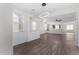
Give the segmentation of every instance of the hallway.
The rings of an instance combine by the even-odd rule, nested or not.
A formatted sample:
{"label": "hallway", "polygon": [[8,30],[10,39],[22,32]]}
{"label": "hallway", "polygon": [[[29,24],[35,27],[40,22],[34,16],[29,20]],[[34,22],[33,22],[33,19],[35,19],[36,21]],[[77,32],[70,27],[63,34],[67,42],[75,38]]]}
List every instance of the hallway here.
{"label": "hallway", "polygon": [[79,54],[79,50],[76,46],[75,48],[75,44],[73,43],[75,43],[74,38],[74,34],[73,33],[61,34],[53,34],[45,33],[47,34],[42,34],[40,39],[35,40],[30,42],[21,44],[14,47],[14,55],[78,55]]}

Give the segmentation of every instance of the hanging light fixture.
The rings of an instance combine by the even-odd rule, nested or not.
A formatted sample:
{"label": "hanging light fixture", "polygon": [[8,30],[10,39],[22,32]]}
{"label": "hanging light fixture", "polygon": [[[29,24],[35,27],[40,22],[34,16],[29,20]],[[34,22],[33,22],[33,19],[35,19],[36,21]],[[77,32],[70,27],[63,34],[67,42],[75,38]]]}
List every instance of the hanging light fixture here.
{"label": "hanging light fixture", "polygon": [[41,3],[42,9],[43,12],[38,16],[42,19],[42,22],[46,22],[46,16],[47,18],[50,14],[48,11],[46,6],[48,5],[45,3]]}
{"label": "hanging light fixture", "polygon": [[45,3],[40,4],[42,5],[43,11],[39,16],[40,17],[48,17],[50,13],[48,11],[47,7],[44,7],[48,4]]}
{"label": "hanging light fixture", "polygon": [[47,4],[46,3],[42,3],[42,6],[46,6]]}

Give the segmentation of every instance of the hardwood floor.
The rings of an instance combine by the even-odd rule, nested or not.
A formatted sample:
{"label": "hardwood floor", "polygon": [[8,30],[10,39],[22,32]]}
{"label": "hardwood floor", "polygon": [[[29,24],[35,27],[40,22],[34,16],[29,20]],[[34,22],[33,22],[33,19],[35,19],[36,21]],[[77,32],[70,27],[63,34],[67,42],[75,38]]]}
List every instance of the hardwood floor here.
{"label": "hardwood floor", "polygon": [[42,34],[40,39],[29,42],[24,43],[16,46],[14,48],[14,55],[79,55],[79,49],[75,46],[74,35],[73,33],[68,33],[66,34]]}

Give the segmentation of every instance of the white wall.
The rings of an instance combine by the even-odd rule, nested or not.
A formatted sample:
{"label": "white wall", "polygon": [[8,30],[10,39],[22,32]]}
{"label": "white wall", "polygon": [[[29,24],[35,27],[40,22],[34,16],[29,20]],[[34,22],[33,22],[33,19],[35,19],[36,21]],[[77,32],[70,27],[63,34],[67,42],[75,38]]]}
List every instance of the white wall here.
{"label": "white wall", "polygon": [[75,36],[76,40],[76,44],[79,48],[79,8],[78,6],[75,10],[76,14],[76,20],[77,18],[76,23],[76,30],[75,34],[76,38]]}
{"label": "white wall", "polygon": [[[24,15],[24,19],[23,30],[24,28],[23,32],[13,32],[13,46],[16,45],[21,44],[25,42],[27,42],[40,38],[40,32],[41,34],[40,30],[41,32],[40,27],[40,23],[39,18],[33,15],[28,13],[24,13],[23,11],[16,9],[17,10],[12,10],[20,14],[23,14]],[[37,22],[37,30],[36,31],[32,31],[31,28],[32,28],[31,21],[33,21],[33,20]],[[31,19],[32,16],[33,19]]]}
{"label": "white wall", "polygon": [[75,46],[78,46],[78,20],[75,20],[75,25],[74,23],[75,30],[74,28],[75,34],[74,32],[75,36]]}
{"label": "white wall", "polygon": [[2,3],[0,5],[0,54],[13,54],[12,40],[12,8],[11,10],[12,5],[10,4],[8,4],[4,3],[6,4]]}
{"label": "white wall", "polygon": [[24,43],[26,41],[25,38],[24,32],[16,32],[14,33],[13,34],[13,45],[18,45],[16,44]]}
{"label": "white wall", "polygon": [[[19,44],[26,42],[25,34],[25,30],[23,29],[23,32],[13,32],[13,46]],[[23,15],[24,17],[24,12],[21,11],[17,9],[13,8],[13,12],[18,13],[16,14]],[[23,27],[24,29],[25,23],[25,18],[23,19],[24,21]],[[12,24],[13,24],[13,23],[12,22]]]}

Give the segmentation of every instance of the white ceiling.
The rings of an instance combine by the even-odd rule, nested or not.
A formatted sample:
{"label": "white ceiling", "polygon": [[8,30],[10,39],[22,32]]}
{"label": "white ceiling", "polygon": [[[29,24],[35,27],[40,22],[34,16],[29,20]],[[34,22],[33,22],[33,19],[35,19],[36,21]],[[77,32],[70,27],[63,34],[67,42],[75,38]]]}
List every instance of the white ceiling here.
{"label": "white ceiling", "polygon": [[[60,18],[64,19],[62,20],[71,21],[70,18],[73,20],[74,13],[70,13],[58,16],[59,17],[55,17],[53,18],[52,14],[53,16],[55,12],[56,14],[59,10],[59,13],[61,11],[65,12],[63,10],[69,9],[74,9],[77,5],[77,3],[47,3],[47,6],[43,7],[42,8],[41,3],[15,3],[13,4],[15,9],[16,8],[17,8],[26,12],[31,13],[38,16],[43,14],[47,12],[49,13],[48,16],[50,16],[45,18],[50,20],[48,21],[55,21],[55,19]],[[70,11],[71,11],[72,10],[70,10]],[[67,19],[68,20],[66,20],[66,19]]]}
{"label": "white ceiling", "polygon": [[[57,22],[56,19],[61,19],[62,21],[60,22],[65,22],[74,21],[75,19],[75,13],[70,13],[68,14],[61,15],[57,16],[49,17],[45,18],[47,19],[47,21],[53,22]],[[50,19],[50,20],[49,21],[49,19]]]}

